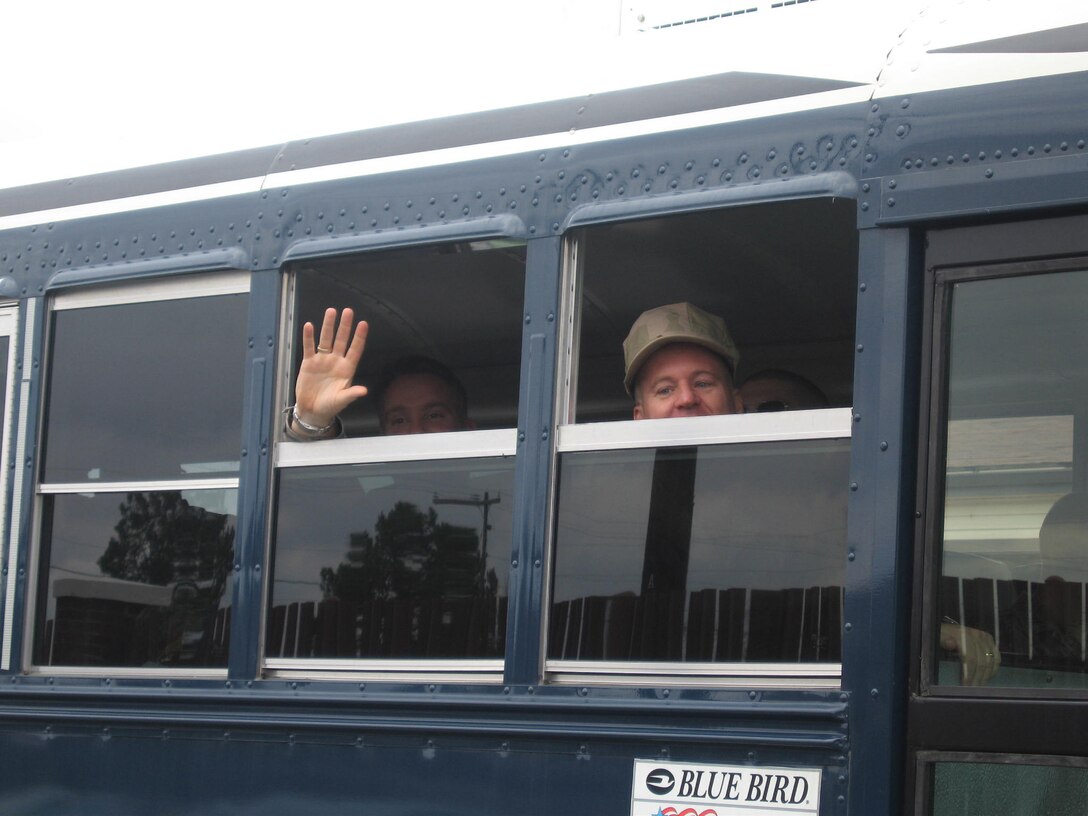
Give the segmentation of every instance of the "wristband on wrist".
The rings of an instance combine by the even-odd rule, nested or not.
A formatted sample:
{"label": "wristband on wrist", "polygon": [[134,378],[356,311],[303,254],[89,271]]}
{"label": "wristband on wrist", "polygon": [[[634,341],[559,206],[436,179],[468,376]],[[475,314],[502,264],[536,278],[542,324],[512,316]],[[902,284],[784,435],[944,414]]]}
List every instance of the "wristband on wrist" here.
{"label": "wristband on wrist", "polygon": [[318,426],[310,424],[301,419],[298,413],[297,404],[291,407],[291,416],[294,422],[300,428],[308,435],[315,437],[322,437],[328,434],[337,422],[335,418],[325,426]]}

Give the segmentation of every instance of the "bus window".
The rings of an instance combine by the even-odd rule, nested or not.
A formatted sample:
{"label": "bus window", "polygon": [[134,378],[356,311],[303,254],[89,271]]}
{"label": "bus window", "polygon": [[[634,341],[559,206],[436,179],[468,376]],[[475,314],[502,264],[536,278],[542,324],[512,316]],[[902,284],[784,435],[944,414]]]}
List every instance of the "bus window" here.
{"label": "bus window", "polygon": [[1070,814],[1081,813],[1088,798],[1088,769],[1081,760],[1072,760],[1079,765],[1070,768],[1070,758],[1026,757],[992,757],[992,762],[981,761],[977,755],[971,762],[966,756],[934,763],[932,770],[932,811],[933,816],[966,816],[983,813],[1000,813],[1009,816],[1033,816],[1037,814]]}
{"label": "bus window", "polygon": [[44,451],[39,484],[41,521],[33,661],[39,666],[55,666],[207,669],[226,666],[230,599],[226,584],[233,562],[246,338],[248,277],[222,276],[214,279],[169,281],[58,294],[52,301],[48,380],[43,430]]}
{"label": "bus window", "polygon": [[[287,357],[291,383],[305,356],[304,321],[318,328],[313,353],[323,354],[319,325],[327,308],[349,308],[370,326],[354,381],[369,390],[339,414],[336,438],[313,442],[286,427],[277,451],[277,485],[270,609],[266,623],[265,654],[269,668],[450,671],[456,659],[470,671],[500,671],[505,642],[507,568],[512,541],[513,464],[519,387],[525,255],[525,245],[497,239],[376,252],[304,265],[292,270],[293,347]],[[345,354],[342,345],[328,354]]]}
{"label": "bus window", "polygon": [[1085,589],[1088,584],[1088,367],[1088,332],[1082,316],[1088,301],[1088,271],[1064,263],[1065,269],[1039,266],[1035,275],[953,270],[938,279],[939,313],[944,319],[942,340],[945,387],[936,432],[943,441],[943,463],[935,477],[942,490],[943,520],[939,522],[938,583],[935,594],[942,624],[935,628],[934,682],[942,685],[1015,686],[1050,689],[1087,688]]}
{"label": "bus window", "polygon": [[554,536],[552,600],[547,653],[553,676],[586,672],[791,675],[803,683],[837,683],[846,531],[846,512],[857,256],[853,201],[815,199],[756,205],[584,228],[572,240],[575,271],[568,378],[571,393],[559,435],[558,513]]}

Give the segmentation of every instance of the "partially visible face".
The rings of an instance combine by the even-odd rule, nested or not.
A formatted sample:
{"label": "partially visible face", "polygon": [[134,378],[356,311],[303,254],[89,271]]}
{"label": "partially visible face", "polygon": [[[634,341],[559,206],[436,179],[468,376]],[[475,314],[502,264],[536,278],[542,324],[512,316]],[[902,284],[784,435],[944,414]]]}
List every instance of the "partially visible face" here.
{"label": "partially visible face", "polygon": [[739,413],[744,410],[740,395],[734,388],[732,378],[724,361],[717,355],[698,345],[687,343],[673,343],[660,348],[642,365],[635,382],[635,404],[633,414],[634,419],[701,416]]}
{"label": "partially visible face", "polygon": [[470,427],[468,422],[460,414],[455,396],[451,388],[436,375],[421,373],[400,376],[391,382],[384,392],[381,421],[382,429],[385,434],[392,435],[457,431]]}
{"label": "partially visible face", "polygon": [[787,410],[807,409],[825,407],[825,404],[815,399],[796,384],[779,377],[770,376],[746,381],[739,389],[747,412],[769,412]]}

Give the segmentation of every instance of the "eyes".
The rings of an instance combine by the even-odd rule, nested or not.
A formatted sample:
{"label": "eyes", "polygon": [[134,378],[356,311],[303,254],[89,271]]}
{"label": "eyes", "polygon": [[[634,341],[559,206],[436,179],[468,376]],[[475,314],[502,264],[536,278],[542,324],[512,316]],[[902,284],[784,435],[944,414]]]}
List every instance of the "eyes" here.
{"label": "eyes", "polygon": [[[692,390],[698,393],[706,393],[720,387],[720,382],[715,378],[708,376],[700,376],[691,381],[690,386]],[[662,398],[667,398],[675,395],[679,388],[677,383],[670,381],[658,383],[652,392],[655,397]]]}
{"label": "eyes", "polygon": [[[431,430],[446,430],[454,428],[454,415],[449,409],[442,406],[427,407],[419,416],[418,421],[419,425],[424,432]],[[384,424],[387,433],[410,432],[413,425],[412,417],[408,412],[394,411],[386,415]]]}

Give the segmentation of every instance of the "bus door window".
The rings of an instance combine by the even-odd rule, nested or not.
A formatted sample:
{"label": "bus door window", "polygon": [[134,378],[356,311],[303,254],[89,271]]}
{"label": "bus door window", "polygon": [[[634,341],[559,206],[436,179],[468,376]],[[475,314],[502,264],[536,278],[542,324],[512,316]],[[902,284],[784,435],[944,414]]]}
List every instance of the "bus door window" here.
{"label": "bus door window", "polygon": [[572,237],[573,277],[569,294],[574,315],[568,359],[572,389],[559,430],[559,467],[547,655],[553,676],[588,671],[674,673],[685,663],[684,673],[806,676],[801,682],[838,683],[845,545],[857,253],[852,202],[816,199],[739,207],[582,228]]}
{"label": "bus door window", "polygon": [[231,597],[226,588],[233,563],[246,339],[248,276],[177,280],[57,294],[52,303],[42,459],[39,485],[41,522],[33,652],[34,664],[53,667],[207,668],[226,667]]}
{"label": "bus door window", "polygon": [[[942,625],[936,629],[936,656],[930,681],[940,685],[1019,686],[1041,688],[1088,688],[1085,591],[1088,581],[1088,333],[1082,314],[1088,301],[1088,270],[1074,268],[1033,274],[994,276],[952,272],[940,283],[947,345],[942,361],[947,374],[939,431],[943,440],[943,519],[939,528],[939,580],[936,592]],[[965,632],[973,629],[987,634],[980,647]],[[971,662],[962,664],[957,652],[975,649]]]}
{"label": "bus door window", "polygon": [[[449,672],[457,659],[471,671],[500,671],[504,652],[509,553],[512,546],[513,476],[520,366],[525,255],[524,244],[498,239],[380,251],[300,265],[290,273],[291,344],[284,354],[285,416],[278,448],[273,564],[265,639],[266,664],[273,669],[429,670]],[[310,414],[304,379],[323,366],[339,367],[340,411]]]}

